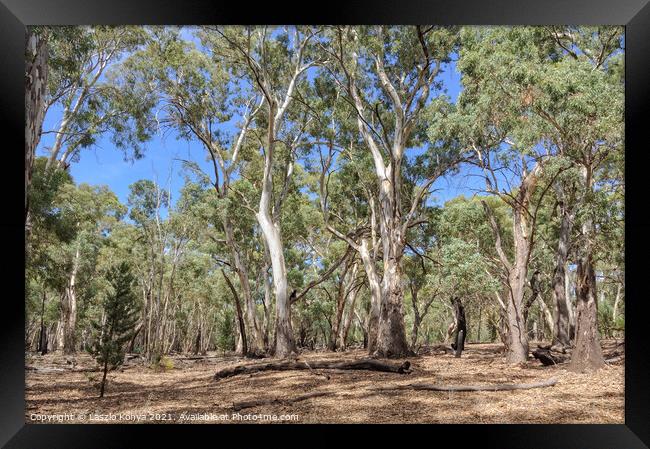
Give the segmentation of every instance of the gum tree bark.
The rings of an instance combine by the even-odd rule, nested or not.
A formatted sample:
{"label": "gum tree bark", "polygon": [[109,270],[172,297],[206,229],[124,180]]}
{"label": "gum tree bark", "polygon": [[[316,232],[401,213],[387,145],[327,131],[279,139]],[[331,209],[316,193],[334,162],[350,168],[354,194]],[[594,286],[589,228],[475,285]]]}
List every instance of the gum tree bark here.
{"label": "gum tree bark", "polygon": [[[587,369],[599,369],[605,365],[601,347],[598,330],[598,311],[596,282],[593,258],[593,250],[592,241],[594,234],[593,218],[588,214],[582,225],[581,233],[584,240],[579,251],[576,274],[576,301],[577,305],[576,328],[575,347],[572,353],[569,369],[575,371],[583,371]],[[590,164],[584,164],[583,169],[584,184],[587,192],[586,197],[590,198],[593,194],[593,174]]]}
{"label": "gum tree bark", "polygon": [[78,245],[74,256],[72,268],[63,298],[62,310],[63,328],[63,350],[65,354],[74,354],[76,351],[76,328],[77,308],[76,285],[76,281],[79,268],[80,258],[80,245]]}
{"label": "gum tree bark", "polygon": [[[271,215],[271,202],[270,198],[272,189],[272,162],[274,142],[274,136],[269,132],[270,137],[267,143],[262,192],[257,217],[263,236],[268,247],[271,263],[276,303],[276,313],[275,334],[276,338],[275,355],[280,358],[285,357],[296,351],[291,322],[290,305],[287,291],[288,287],[286,266],[284,256],[282,239],[279,229],[273,221]],[[270,107],[271,117],[275,108]],[[273,127],[273,121],[269,122],[269,128]]]}
{"label": "gum tree bark", "polygon": [[560,226],[558,236],[558,243],[556,251],[555,267],[552,282],[553,297],[556,311],[555,320],[553,328],[553,337],[552,341],[553,345],[557,345],[565,347],[570,346],[572,337],[571,326],[571,312],[566,293],[565,285],[567,275],[566,270],[568,259],[571,232],[573,227],[574,213],[570,206],[567,202],[565,197],[566,195],[562,186],[557,186],[556,193],[560,199],[559,203],[560,213]]}
{"label": "gum tree bark", "polygon": [[48,53],[47,36],[43,33],[35,30],[31,27],[27,27],[26,40],[25,98],[25,118],[26,122],[25,131],[25,226],[26,238],[29,238],[30,228],[29,203],[28,192],[31,184],[34,155],[41,137],[43,120],[45,116],[48,73]]}

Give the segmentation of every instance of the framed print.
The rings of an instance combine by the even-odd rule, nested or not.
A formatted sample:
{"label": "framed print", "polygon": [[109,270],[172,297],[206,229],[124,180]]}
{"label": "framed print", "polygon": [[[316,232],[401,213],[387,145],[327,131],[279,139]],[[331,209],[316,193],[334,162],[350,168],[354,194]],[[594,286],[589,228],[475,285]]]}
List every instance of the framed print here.
{"label": "framed print", "polygon": [[243,438],[234,424],[272,424],[245,436],[270,435],[289,426],[351,424],[374,436],[404,428],[369,424],[412,424],[404,432],[435,430],[465,446],[473,439],[498,447],[644,448],[649,444],[645,276],[649,228],[644,215],[647,157],[644,149],[650,48],[650,8],[645,0],[582,2],[363,2],[322,5],[317,12],[294,6],[213,5],[208,2],[103,2],[2,0],[3,122],[9,124],[2,228],[10,249],[4,253],[1,442],[8,447],[132,447],[134,435],[182,444],[197,436]]}

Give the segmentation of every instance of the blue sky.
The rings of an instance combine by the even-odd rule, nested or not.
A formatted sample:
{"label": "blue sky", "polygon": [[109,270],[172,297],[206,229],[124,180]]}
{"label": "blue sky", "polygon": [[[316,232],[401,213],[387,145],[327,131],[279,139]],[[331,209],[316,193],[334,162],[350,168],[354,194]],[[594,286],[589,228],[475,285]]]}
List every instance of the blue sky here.
{"label": "blue sky", "polygon": [[[166,189],[171,189],[172,205],[178,197],[178,194],[184,183],[182,163],[176,159],[192,160],[200,164],[207,173],[211,173],[211,165],[206,161],[204,149],[199,142],[177,139],[177,133],[167,130],[157,134],[149,141],[145,143],[145,157],[136,161],[125,161],[123,152],[115,147],[108,136],[101,136],[93,147],[82,150],[78,162],[71,163],[70,172],[77,183],[86,183],[94,185],[108,185],[122,203],[126,204],[129,192],[129,185],[141,179],[154,180]],[[483,180],[477,176],[476,171],[466,167],[456,175],[438,180],[433,187],[438,189],[428,202],[441,204],[448,200],[461,194],[470,195],[483,186]],[[447,94],[455,101],[461,89],[460,76],[453,60],[440,76]],[[53,108],[45,118],[43,131],[56,129],[61,118],[61,110]],[[53,144],[54,134],[45,134],[40,142],[38,154],[45,155],[43,148]],[[419,150],[412,150],[412,154]]]}

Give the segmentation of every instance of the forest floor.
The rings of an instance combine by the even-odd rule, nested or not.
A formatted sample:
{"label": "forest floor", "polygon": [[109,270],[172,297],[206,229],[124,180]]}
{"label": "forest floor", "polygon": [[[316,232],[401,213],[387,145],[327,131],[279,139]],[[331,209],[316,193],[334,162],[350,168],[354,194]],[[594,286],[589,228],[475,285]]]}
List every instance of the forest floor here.
{"label": "forest floor", "polygon": [[[74,367],[62,354],[26,355],[26,422],[113,423],[160,422],[207,423],[272,422],[325,423],[624,423],[624,357],[596,372],[579,374],[566,371],[565,365],[545,366],[533,358],[522,366],[506,365],[500,344],[467,344],[461,358],[455,358],[448,352],[432,350],[429,355],[408,358],[412,365],[412,374],[335,370],[267,371],[215,380],[214,373],[220,369],[242,363],[257,363],[261,361],[212,353],[205,358],[190,361],[189,356],[171,356],[174,366],[164,370],[130,362],[120,369],[109,373],[105,396],[100,400],[97,385],[102,373],[93,370],[96,363],[86,354],[76,355]],[[500,383],[528,383],[542,381],[555,377],[558,383],[551,387],[510,391],[450,392],[404,390],[373,392],[376,386],[386,387],[418,382],[446,385],[482,385]],[[344,352],[309,351],[299,354],[299,360],[352,360],[366,357],[365,350],[355,349]],[[624,343],[611,340],[602,342],[606,358],[624,353]],[[235,411],[232,403],[261,399],[279,399],[274,403]],[[291,404],[282,401],[298,397],[310,393],[326,393]],[[330,378],[317,374],[326,372]]]}

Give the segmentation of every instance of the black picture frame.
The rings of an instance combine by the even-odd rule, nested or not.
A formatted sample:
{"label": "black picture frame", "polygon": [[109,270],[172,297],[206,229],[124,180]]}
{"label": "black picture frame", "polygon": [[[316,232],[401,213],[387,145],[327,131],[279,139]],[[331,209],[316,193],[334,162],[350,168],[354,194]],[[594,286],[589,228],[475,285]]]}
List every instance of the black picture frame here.
{"label": "black picture frame", "polygon": [[[602,449],[648,447],[650,443],[650,356],[647,350],[648,336],[646,329],[648,296],[644,279],[649,251],[650,220],[643,216],[649,190],[643,173],[650,165],[650,149],[645,148],[647,124],[644,120],[650,107],[650,6],[647,0],[583,0],[561,1],[510,0],[420,1],[416,0],[343,2],[331,1],[322,4],[282,5],[278,2],[255,3],[251,2],[213,3],[207,0],[157,1],[112,0],[108,1],[68,0],[0,0],[0,77],[2,85],[0,121],[5,127],[2,143],[3,210],[0,214],[0,240],[4,249],[0,262],[2,310],[0,332],[0,444],[13,448],[132,447],[135,437],[154,436],[150,425],[41,425],[25,423],[24,314],[24,213],[23,209],[24,63],[25,25],[121,24],[341,24],[369,24],[373,23],[493,25],[606,24],[626,26],[626,245],[626,332],[625,425],[471,425],[411,426],[407,429],[385,426],[361,429],[365,438],[392,434],[405,444],[415,444],[422,437],[428,446],[455,440],[455,447],[472,440],[483,447],[542,448],[548,447]],[[156,443],[149,439],[145,447],[189,444],[196,447],[202,437],[211,447],[226,443],[225,434],[244,435],[230,425],[174,426],[155,427]],[[267,442],[283,443],[277,434],[284,426],[257,426],[246,433],[246,448],[255,434]],[[314,431],[312,437],[320,435],[312,426],[302,426]],[[310,439],[302,441],[305,446],[313,444]],[[418,440],[412,435],[417,430]]]}

